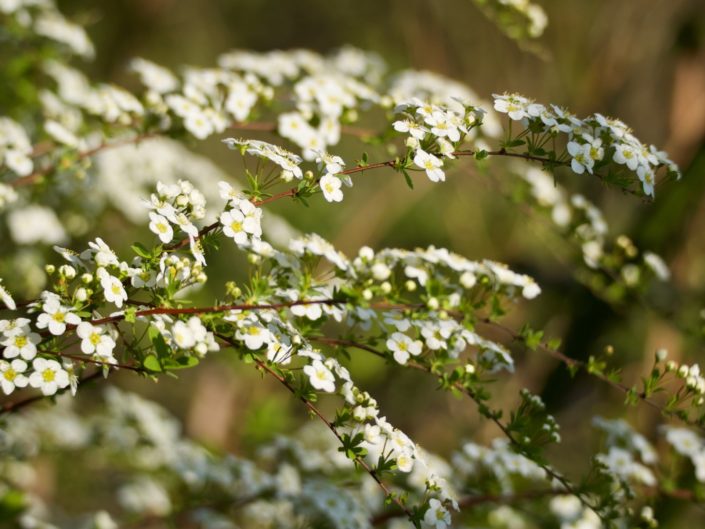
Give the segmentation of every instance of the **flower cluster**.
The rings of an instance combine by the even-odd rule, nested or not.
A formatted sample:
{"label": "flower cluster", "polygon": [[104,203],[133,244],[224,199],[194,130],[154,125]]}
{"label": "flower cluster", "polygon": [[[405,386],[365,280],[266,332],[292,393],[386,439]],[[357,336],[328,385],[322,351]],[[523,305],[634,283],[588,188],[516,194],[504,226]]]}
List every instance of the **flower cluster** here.
{"label": "flower cluster", "polygon": [[156,194],[152,194],[150,200],[145,202],[146,207],[150,209],[150,230],[158,236],[162,243],[170,243],[174,237],[174,228],[178,229],[177,234],[185,233],[189,241],[191,253],[198,263],[205,266],[205,260],[198,236],[198,227],[191,221],[202,219],[205,215],[205,199],[202,193],[187,181],[180,181],[175,184],[168,185],[158,182]]}
{"label": "flower cluster", "polygon": [[589,269],[606,271],[611,280],[618,282],[631,290],[645,284],[649,276],[665,282],[670,278],[670,270],[661,257],[654,253],[647,251],[641,252],[626,235],[621,235],[613,239],[609,238],[609,229],[603,214],[596,206],[581,194],[570,194],[546,171],[522,164],[515,167],[517,175],[528,184],[529,199],[534,203],[538,211],[542,211],[549,215],[552,221],[561,231],[579,244],[583,260]]}
{"label": "flower cluster", "polygon": [[457,109],[426,103],[417,99],[397,105],[395,112],[397,119],[392,125],[395,130],[399,132],[408,133],[406,144],[413,154],[412,158],[415,165],[424,170],[431,181],[436,182],[445,180],[442,158],[453,159],[458,146],[462,144],[470,131],[474,128],[482,125],[483,111],[471,106],[465,106],[459,113]]}
{"label": "flower cluster", "polygon": [[[507,114],[511,120],[521,122],[527,131],[534,135],[546,135],[553,137],[563,134],[567,135],[567,150],[572,170],[579,175],[585,172],[591,173],[613,162],[612,170],[619,171],[619,166],[623,166],[636,175],[642,186],[644,194],[653,196],[656,179],[656,172],[662,167],[666,167],[669,174],[680,178],[680,173],[675,163],[653,145],[647,146],[640,142],[623,122],[597,114],[581,119],[554,105],[547,107],[516,94],[494,95],[494,107],[496,111]],[[540,147],[535,147],[527,154],[545,153]],[[517,140],[520,146],[527,142]]]}
{"label": "flower cluster", "polygon": [[[19,176],[25,176],[30,174],[33,169],[33,163],[31,158],[32,148],[29,137],[23,128],[16,122],[6,117],[0,117],[0,168],[4,165]],[[6,198],[2,201],[12,201],[12,195],[6,194]]]}
{"label": "flower cluster", "polygon": [[[29,386],[40,389],[44,395],[52,395],[69,384],[69,374],[57,361],[39,356],[37,347],[41,341],[40,335],[32,331],[30,319],[18,318],[13,320],[0,320],[0,332],[2,336],[0,343],[3,347],[2,356],[0,360],[0,387],[7,396],[17,389]],[[60,306],[55,298],[48,298],[44,311],[38,319],[36,325],[40,329],[49,327],[52,334],[63,334],[67,323],[77,323],[81,320],[66,308]]]}

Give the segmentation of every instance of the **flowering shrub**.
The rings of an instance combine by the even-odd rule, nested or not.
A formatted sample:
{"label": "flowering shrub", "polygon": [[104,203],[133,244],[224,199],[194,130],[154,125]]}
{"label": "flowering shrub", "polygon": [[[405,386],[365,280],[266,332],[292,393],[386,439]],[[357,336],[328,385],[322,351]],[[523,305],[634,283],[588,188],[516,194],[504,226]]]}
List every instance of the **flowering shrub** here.
{"label": "flowering shrub", "polygon": [[[299,235],[264,207],[278,200],[343,202],[363,172],[398,174],[411,187],[422,178],[441,185],[462,164],[487,165],[487,159],[511,159],[512,194],[576,249],[575,277],[608,303],[618,307],[671,276],[665,261],[623,236],[612,237],[602,212],[584,196],[570,193],[562,182],[586,177],[651,202],[657,186],[681,176],[666,153],[642,143],[623,122],[597,114],[582,119],[557,106],[540,104],[517,94],[499,94],[484,102],[467,87],[434,74],[410,71],[390,75],[380,57],[347,47],[327,57],[303,50],[262,53],[235,51],[221,55],[215,68],[184,68],[180,76],[143,58],[130,65],[144,87],[138,94],[113,85],[92,83],[69,63],[71,54],[90,58],[94,49],[82,29],[64,19],[49,1],[0,2],[0,20],[8,46],[15,47],[36,79],[0,120],[0,208],[2,212],[0,387],[6,396],[0,407],[0,521],[25,527],[122,527],[157,522],[204,527],[371,527],[527,526],[520,523],[566,528],[656,526],[654,506],[665,497],[698,502],[705,489],[705,441],[702,436],[705,381],[698,366],[668,361],[666,350],[655,351],[652,369],[638,382],[624,380],[605,358],[574,359],[543,331],[502,321],[517,305],[529,305],[542,291],[535,279],[490,259],[471,260],[444,248],[363,248],[348,257],[317,234]],[[263,445],[250,459],[212,452],[183,435],[177,421],[155,404],[108,386],[101,409],[81,415],[63,398],[54,407],[37,404],[64,392],[80,398],[83,384],[125,370],[154,380],[195,367],[208,356],[232,354],[288,391],[319,423]],[[585,457],[584,475],[568,475],[551,454],[561,439],[560,426],[539,396],[522,388],[512,409],[498,402],[496,386],[519,375],[515,355],[537,351],[622,393],[628,404],[656,407],[664,418],[657,445],[622,420],[596,418],[592,421],[604,442]],[[466,398],[501,435],[488,445],[466,441],[447,459],[428,452],[387,419],[379,401],[354,379],[347,363],[353,353],[381,358],[396,370],[418,370],[444,390]],[[33,493],[33,460],[45,453],[65,453],[123,476],[115,508],[69,517]],[[101,238],[76,244],[108,204],[153,233],[119,254]],[[227,247],[244,254],[250,266],[245,279],[229,281],[208,305],[186,299],[209,282],[207,272]],[[214,137],[245,163],[238,182],[182,145]],[[528,16],[528,37],[542,33],[545,15],[527,2],[479,2],[495,17]],[[344,159],[338,146],[346,135],[387,148],[385,159]],[[368,115],[377,125],[368,131],[357,124]],[[254,132],[269,134],[268,140],[248,138]],[[334,403],[334,413],[324,413],[322,403]],[[11,64],[0,67],[9,78]]]}

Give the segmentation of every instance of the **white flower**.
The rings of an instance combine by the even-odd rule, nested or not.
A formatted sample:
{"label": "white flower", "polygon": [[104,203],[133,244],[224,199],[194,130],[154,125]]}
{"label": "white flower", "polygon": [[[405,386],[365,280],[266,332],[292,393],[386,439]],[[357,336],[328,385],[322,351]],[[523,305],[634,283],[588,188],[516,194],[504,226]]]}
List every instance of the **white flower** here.
{"label": "white flower", "polygon": [[68,374],[57,361],[40,358],[36,358],[33,362],[32,366],[34,371],[29,378],[29,385],[35,388],[39,388],[44,395],[47,396],[55,394],[59,389],[63,389],[69,385],[69,378]]}
{"label": "white flower", "polygon": [[405,334],[395,331],[387,341],[386,344],[389,350],[393,352],[394,359],[400,364],[404,365],[407,361],[410,355],[417,356],[421,353],[423,345],[420,340],[414,340]]}
{"label": "white flower", "polygon": [[381,262],[376,262],[371,268],[371,272],[374,279],[380,281],[384,281],[389,278],[391,274],[391,270],[385,263]]}
{"label": "white flower", "polygon": [[339,156],[326,153],[322,153],[319,157],[316,158],[316,161],[319,166],[319,168],[325,166],[325,171],[331,175],[335,175],[343,171],[345,164],[344,160]]}
{"label": "white flower", "polygon": [[18,319],[6,320],[0,320],[0,332],[6,337],[11,337],[20,334],[29,332],[29,326],[30,320],[26,318],[16,318]]}
{"label": "white flower", "polygon": [[81,351],[85,354],[94,355],[107,359],[113,359],[112,352],[115,346],[115,342],[105,331],[103,327],[93,325],[88,322],[81,322],[76,329],[76,334],[82,339],[81,346]]}
{"label": "white flower", "polygon": [[403,132],[407,132],[414,138],[421,140],[425,135],[428,131],[423,127],[415,122],[410,120],[401,120],[393,122],[393,127],[396,131]]}
{"label": "white flower", "polygon": [[492,95],[495,99],[494,104],[494,109],[499,112],[508,114],[511,119],[517,121],[521,120],[528,116],[527,109],[529,102],[526,98],[518,95]]}
{"label": "white flower", "polygon": [[450,514],[448,511],[438,499],[432,498],[429,502],[429,507],[424,516],[424,522],[431,527],[438,529],[445,529],[450,526],[451,520]]}
{"label": "white flower", "polygon": [[645,252],[643,257],[645,264],[649,266],[654,273],[661,281],[665,281],[669,280],[670,276],[670,271],[668,267],[662,258],[658,255],[652,252]]}
{"label": "white flower", "polygon": [[615,144],[615,152],[613,156],[614,162],[625,165],[634,172],[639,164],[639,157],[637,151],[633,146],[626,144]]}
{"label": "white flower", "polygon": [[170,224],[165,217],[153,212],[149,213],[150,220],[149,229],[158,236],[163,243],[169,243],[173,238],[173,230]]}
{"label": "white flower", "polygon": [[296,316],[302,317],[304,316],[313,321],[314,321],[320,318],[323,312],[321,304],[307,303],[309,304],[304,304],[294,305],[290,307],[292,313]]}
{"label": "white flower", "polygon": [[107,302],[113,302],[118,308],[122,307],[123,301],[127,301],[127,294],[120,280],[116,277],[110,274],[103,268],[98,268],[96,274],[100,280],[104,292],[104,296]]}
{"label": "white flower", "polygon": [[458,142],[460,139],[460,132],[454,122],[453,124],[452,113],[433,112],[431,116],[426,118],[425,122],[432,127],[430,132],[440,138],[447,138],[452,142]]}
{"label": "white flower", "polygon": [[639,165],[637,168],[637,175],[639,179],[642,183],[644,193],[653,197],[654,195],[655,178],[655,174],[652,168],[647,165]]}
{"label": "white flower", "polygon": [[310,383],[316,389],[331,393],[335,391],[335,379],[333,373],[319,360],[314,360],[312,364],[308,365],[303,368],[304,373],[309,377]]}
{"label": "white flower", "polygon": [[246,347],[251,350],[255,350],[260,349],[263,345],[271,340],[271,333],[264,327],[256,321],[245,322],[243,327],[236,332],[236,338],[245,342]]}
{"label": "white flower", "polygon": [[130,63],[130,69],[138,74],[142,83],[148,88],[156,92],[161,94],[173,91],[178,87],[178,80],[170,71],[163,67],[141,58],[134,58]]}
{"label": "white flower", "polygon": [[409,454],[405,453],[400,453],[396,458],[396,463],[397,467],[400,472],[408,473],[412,471],[414,465],[414,461],[413,457]]}
{"label": "white flower", "polygon": [[36,355],[37,350],[36,346],[41,340],[40,336],[36,333],[30,332],[26,328],[25,332],[13,334],[0,343],[6,347],[3,354],[5,358],[9,359],[20,356],[26,360],[32,360]]}
{"label": "white flower", "polygon": [[572,141],[567,144],[567,149],[572,158],[571,163],[571,167],[574,172],[578,174],[583,174],[586,169],[591,175],[595,160],[591,156],[591,144],[586,144],[582,145]]}
{"label": "white flower", "polygon": [[320,179],[319,183],[320,187],[323,192],[324,198],[329,202],[340,202],[343,198],[343,193],[341,189],[342,182],[336,177],[330,174],[326,174]]}
{"label": "white flower", "polygon": [[48,328],[50,333],[57,336],[61,335],[65,332],[67,324],[78,325],[81,321],[77,315],[71,312],[71,308],[62,306],[57,297],[51,297],[43,303],[43,313],[38,316],[37,321],[37,327],[41,329]]}
{"label": "white flower", "polygon": [[30,245],[38,243],[55,244],[64,242],[67,238],[66,233],[61,223],[53,210],[39,205],[30,205],[22,208],[13,209],[7,216],[7,223],[12,239],[19,244]]}
{"label": "white flower", "polygon": [[673,428],[668,428],[666,435],[666,440],[672,445],[676,452],[686,456],[692,457],[705,450],[702,439],[695,433],[685,428]]}
{"label": "white flower", "polygon": [[16,359],[11,362],[8,362],[0,360],[0,386],[5,394],[8,395],[13,392],[15,388],[19,388],[26,387],[29,381],[27,377],[24,374],[27,368],[27,363],[20,359]]}
{"label": "white flower", "polygon": [[174,325],[171,332],[174,343],[181,349],[189,349],[194,347],[196,343],[196,338],[192,328],[186,323],[179,320]]}
{"label": "white flower", "polygon": [[445,181],[445,174],[441,168],[443,164],[442,161],[432,154],[426,152],[421,149],[418,149],[413,160],[417,166],[425,170],[428,177],[432,182]]}
{"label": "white flower", "polygon": [[192,135],[201,140],[205,139],[214,132],[213,124],[205,113],[200,111],[200,109],[187,115],[184,119],[184,126]]}
{"label": "white flower", "polygon": [[229,211],[222,213],[220,217],[220,222],[223,226],[223,232],[226,236],[231,238],[239,245],[246,244],[248,239],[248,235],[244,228],[245,218],[241,211],[234,209]]}

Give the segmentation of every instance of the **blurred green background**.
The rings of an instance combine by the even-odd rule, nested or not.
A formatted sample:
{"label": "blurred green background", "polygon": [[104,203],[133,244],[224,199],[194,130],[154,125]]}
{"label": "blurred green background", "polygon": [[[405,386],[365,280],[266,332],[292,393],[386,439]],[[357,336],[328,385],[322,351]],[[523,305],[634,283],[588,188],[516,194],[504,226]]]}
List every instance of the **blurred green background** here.
{"label": "blurred green background", "polygon": [[[542,102],[562,105],[581,115],[598,112],[620,118],[631,126],[641,140],[667,150],[684,171],[683,181],[658,188],[655,204],[602,187],[597,179],[574,175],[561,182],[571,190],[583,192],[604,209],[612,234],[626,233],[641,247],[661,254],[673,268],[676,290],[654,294],[656,301],[676,310],[683,299],[695,299],[687,305],[697,320],[705,286],[705,7],[703,0],[541,0],[550,24],[538,42],[539,53],[527,51],[506,37],[468,0],[119,0],[63,0],[58,5],[64,13],[85,24],[97,47],[96,60],[84,66],[91,79],[135,86],[125,67],[137,55],[176,69],[182,65],[212,66],[218,54],[233,48],[266,50],[302,47],[324,52],[349,44],[379,53],[393,70],[408,68],[431,70],[466,83],[485,100],[494,92],[515,91]],[[634,380],[649,366],[656,347],[667,347],[675,358],[705,359],[701,340],[681,335],[669,321],[637,305],[617,312],[573,280],[562,240],[500,195],[492,183],[502,178],[502,163],[498,161],[491,177],[469,163],[459,163],[442,186],[420,180],[412,192],[396,174],[380,172],[362,176],[341,205],[331,206],[317,196],[309,209],[280,201],[268,207],[303,232],[316,231],[350,255],[363,245],[412,247],[436,244],[475,259],[492,258],[535,276],[544,289],[541,299],[522,306],[507,323],[517,328],[525,319],[563,339],[567,355],[581,359],[614,345],[614,363],[624,366],[626,378]],[[159,401],[183,419],[187,433],[213,447],[246,452],[277,432],[290,432],[307,419],[305,412],[283,389],[260,379],[254,370],[221,353],[175,381],[166,378],[156,384],[120,374],[113,380]],[[426,377],[390,369],[368,357],[353,360],[361,384],[377,397],[386,416],[428,449],[446,456],[465,439],[487,441],[499,433],[479,418],[472,405],[435,390],[434,382]],[[510,407],[522,386],[542,394],[562,425],[565,443],[551,455],[557,466],[569,472],[580,470],[581,458],[567,457],[579,450],[598,448],[588,418],[596,413],[612,417],[623,412],[622,395],[585,378],[571,380],[565,370],[543,355],[518,353],[519,372],[498,394],[499,402]],[[214,138],[193,148],[208,155],[237,180],[242,164]],[[108,241],[122,249],[145,234],[113,214]],[[241,273],[241,261],[224,260],[208,268],[214,286]],[[644,433],[654,433],[660,418],[641,407],[627,416]],[[346,140],[340,150],[350,161],[368,149],[371,161],[384,158],[384,153],[361,145],[357,140]],[[687,515],[674,513],[669,527],[692,527]],[[674,507],[661,504],[662,513]]]}

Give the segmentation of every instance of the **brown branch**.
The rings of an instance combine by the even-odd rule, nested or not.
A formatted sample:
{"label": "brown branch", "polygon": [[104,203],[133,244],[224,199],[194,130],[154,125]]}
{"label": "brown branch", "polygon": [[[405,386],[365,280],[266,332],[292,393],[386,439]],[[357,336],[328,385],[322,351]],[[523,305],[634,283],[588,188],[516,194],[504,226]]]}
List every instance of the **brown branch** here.
{"label": "brown branch", "polygon": [[[458,500],[459,511],[462,513],[463,510],[489,503],[496,504],[514,504],[524,501],[565,494],[567,492],[563,489],[547,489],[543,490],[532,490],[501,495],[491,494],[469,495]],[[372,517],[370,524],[374,526],[382,525],[388,521],[406,515],[401,511],[395,510],[378,514]]]}
{"label": "brown branch", "polygon": [[[591,504],[586,500],[580,494],[566,478],[546,464],[538,461],[533,462],[540,467],[551,477],[560,483],[565,489],[565,491],[579,497],[584,504],[592,508]],[[346,340],[330,339],[326,337],[315,337],[310,340],[337,345],[345,345],[369,352],[381,357],[387,357],[383,353],[370,347],[352,340]],[[495,414],[490,413],[482,415],[492,421],[502,432],[509,441],[513,445],[519,449],[519,453],[522,453],[522,444],[517,441],[509,429]],[[458,391],[468,396],[479,407],[483,406],[481,401],[473,390],[464,386],[460,382],[455,382],[451,386]],[[425,372],[435,376],[431,368],[420,363],[410,360],[404,366]]]}
{"label": "brown branch", "polygon": [[[0,416],[17,411],[36,402],[46,399],[49,397],[42,394],[39,394],[17,401],[5,403],[0,406]],[[82,385],[87,382],[101,376],[102,370],[98,369],[90,375],[86,376],[79,380],[79,385]],[[70,390],[70,385],[65,388],[59,389],[56,394],[57,395],[62,394]]]}
{"label": "brown branch", "polygon": [[[582,370],[615,389],[625,394],[632,393],[632,388],[622,383],[612,379],[603,373],[594,370],[590,370],[585,362],[571,358],[564,353],[550,346],[544,342],[540,342],[536,348],[551,356],[565,365],[570,368],[576,368]],[[684,418],[675,413],[669,411],[659,404],[650,399],[643,393],[633,393],[639,400],[648,406],[658,411],[661,415],[669,417],[676,417],[677,419],[690,426],[705,430],[705,427],[701,424],[695,423]],[[487,318],[479,320],[480,323],[505,332],[515,342],[524,343],[521,336],[511,329]]]}
{"label": "brown branch", "polygon": [[[124,138],[108,142],[104,142],[93,148],[78,153],[76,157],[75,161],[79,161],[92,156],[100,152],[117,147],[133,144],[137,144],[146,139],[156,136],[156,133],[144,133],[128,138]],[[56,165],[51,165],[25,176],[13,180],[8,184],[14,187],[20,187],[30,185],[34,183],[40,178],[49,174],[56,169]],[[41,149],[37,154],[44,154]]]}
{"label": "brown branch", "polygon": [[[277,380],[302,402],[312,413],[318,417],[342,444],[343,440],[341,436],[335,427],[322,413],[316,406],[303,395],[297,395],[297,390],[281,375],[268,366],[264,361],[254,357],[254,361],[258,368],[265,372]],[[375,470],[368,465],[361,457],[357,456],[352,460],[370,475],[387,496],[392,500],[410,520],[412,517],[412,513],[397,496],[395,496],[377,474]],[[223,340],[232,347],[239,348],[238,344],[228,337],[224,335],[216,333],[216,336]]]}

